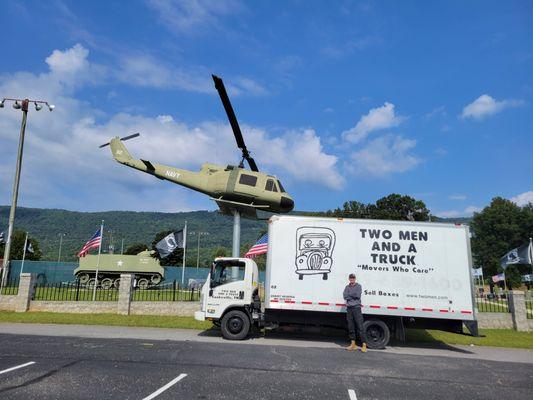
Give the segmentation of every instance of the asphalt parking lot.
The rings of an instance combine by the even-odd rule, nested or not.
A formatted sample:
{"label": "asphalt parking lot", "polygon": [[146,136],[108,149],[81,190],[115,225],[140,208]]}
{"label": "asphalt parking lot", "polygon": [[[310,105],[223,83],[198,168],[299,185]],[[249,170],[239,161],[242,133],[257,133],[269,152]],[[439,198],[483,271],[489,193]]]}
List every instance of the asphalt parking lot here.
{"label": "asphalt parking lot", "polygon": [[223,399],[356,399],[524,399],[533,397],[533,363],[518,363],[447,357],[406,355],[372,351],[365,354],[344,351],[340,348],[329,348],[278,346],[244,346],[237,343],[217,343],[186,341],[166,341],[134,339],[110,339],[0,334],[0,399]]}

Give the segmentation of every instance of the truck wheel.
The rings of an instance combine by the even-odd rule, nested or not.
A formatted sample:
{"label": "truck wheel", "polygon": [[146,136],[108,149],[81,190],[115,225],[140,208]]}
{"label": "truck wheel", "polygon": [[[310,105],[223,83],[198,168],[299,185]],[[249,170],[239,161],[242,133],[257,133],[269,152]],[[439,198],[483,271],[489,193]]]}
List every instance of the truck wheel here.
{"label": "truck wheel", "polygon": [[366,336],[367,344],[370,349],[384,349],[389,342],[390,338],[390,331],[386,323],[380,320],[376,319],[371,319],[364,322],[363,328],[365,331]]}
{"label": "truck wheel", "polygon": [[120,278],[116,278],[113,283],[114,287],[117,289],[119,289],[120,285],[120,280],[121,280]]}
{"label": "truck wheel", "polygon": [[250,321],[247,315],[243,311],[237,310],[232,310],[225,314],[221,322],[221,327],[222,333],[224,338],[230,340],[242,340],[247,337],[250,329]]}

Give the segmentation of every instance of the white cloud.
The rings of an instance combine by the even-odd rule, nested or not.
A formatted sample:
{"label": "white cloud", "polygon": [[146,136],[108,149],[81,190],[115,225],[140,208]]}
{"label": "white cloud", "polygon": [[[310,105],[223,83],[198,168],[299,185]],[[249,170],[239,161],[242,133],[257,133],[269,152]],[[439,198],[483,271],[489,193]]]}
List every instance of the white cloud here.
{"label": "white cloud", "polygon": [[342,133],[343,137],[350,142],[357,143],[366,138],[371,132],[390,128],[400,125],[403,122],[405,118],[395,114],[395,105],[387,101],[383,106],[372,109],[358,121],[355,127]]}
{"label": "white cloud", "polygon": [[[97,146],[108,141],[112,137],[141,132],[142,137],[126,142],[133,155],[164,164],[196,170],[206,161],[222,164],[236,164],[241,158],[229,125],[208,121],[189,126],[169,115],[149,116],[121,113],[109,116],[88,104],[76,99],[74,92],[80,86],[78,81],[60,79],[64,70],[90,71],[92,67],[87,53],[75,48],[55,53],[49,72],[37,75],[24,72],[0,75],[0,93],[12,94],[27,93],[30,98],[41,98],[57,104],[54,112],[30,112],[22,174],[20,204],[28,206],[55,207],[84,210],[120,209],[172,211],[216,207],[204,196],[119,165],[112,158],[108,148],[99,150]],[[291,183],[308,182],[333,188],[340,188],[344,181],[337,168],[337,157],[324,152],[320,137],[312,130],[291,131],[275,136],[263,129],[242,125],[249,148],[261,169],[280,176],[290,192]],[[0,187],[11,187],[20,120],[20,112],[6,106],[0,119]],[[10,191],[0,191],[0,205],[9,203]]]}
{"label": "white cloud", "polygon": [[452,210],[437,212],[435,214],[440,217],[445,218],[469,217],[475,213],[481,211],[481,208],[476,206],[469,206],[462,210]]}
{"label": "white cloud", "polygon": [[533,191],[528,191],[511,198],[510,200],[515,203],[519,206],[522,207],[528,204],[529,203],[533,203]]}
{"label": "white cloud", "polygon": [[[211,76],[211,72],[206,68],[198,66],[188,67],[186,69],[172,65],[149,55],[144,54],[142,55],[131,55],[122,57],[120,63],[116,76],[117,80],[125,84],[144,87],[149,87],[161,89],[179,89],[192,92],[205,93],[216,93]],[[255,96],[262,96],[268,94],[268,90],[257,82],[247,77],[238,76],[228,78],[225,82],[229,95],[234,96],[244,95]]]}
{"label": "white cloud", "polygon": [[426,120],[427,119],[431,119],[438,116],[446,116],[447,114],[445,106],[440,106],[435,108],[430,112],[425,115]]}
{"label": "white cloud", "polygon": [[238,0],[220,0],[216,1],[200,0],[148,0],[148,5],[157,13],[160,20],[163,25],[172,32],[176,34],[196,34],[205,30],[216,28],[220,28],[220,19],[225,16],[234,15],[241,12],[244,7]]}
{"label": "white cloud", "polygon": [[498,101],[489,95],[483,94],[474,101],[463,108],[461,116],[463,118],[472,118],[480,120],[486,117],[500,112],[507,108],[518,107],[525,103],[521,100],[509,99]]}
{"label": "white cloud", "polygon": [[373,140],[363,149],[352,153],[351,158],[353,164],[350,168],[353,172],[359,175],[382,177],[394,173],[405,172],[412,169],[418,165],[422,160],[409,152],[416,146],[416,140],[405,139],[400,136],[386,135]]}
{"label": "white cloud", "polygon": [[467,198],[467,196],[463,194],[454,194],[449,196],[449,199],[454,200],[460,200],[460,201],[468,199]]}

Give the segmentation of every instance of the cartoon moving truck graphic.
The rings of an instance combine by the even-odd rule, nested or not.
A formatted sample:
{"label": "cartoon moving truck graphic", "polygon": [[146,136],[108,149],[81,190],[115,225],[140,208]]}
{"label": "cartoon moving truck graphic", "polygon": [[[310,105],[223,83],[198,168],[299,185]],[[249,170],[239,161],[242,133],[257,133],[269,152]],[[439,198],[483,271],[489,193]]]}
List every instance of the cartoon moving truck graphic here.
{"label": "cartoon moving truck graphic", "polygon": [[311,275],[322,274],[322,279],[327,280],[333,263],[332,257],[335,244],[335,234],[333,230],[323,227],[299,227],[296,232],[296,241],[297,249],[295,262],[296,268],[296,272],[299,276],[299,279],[302,280],[304,275]]}

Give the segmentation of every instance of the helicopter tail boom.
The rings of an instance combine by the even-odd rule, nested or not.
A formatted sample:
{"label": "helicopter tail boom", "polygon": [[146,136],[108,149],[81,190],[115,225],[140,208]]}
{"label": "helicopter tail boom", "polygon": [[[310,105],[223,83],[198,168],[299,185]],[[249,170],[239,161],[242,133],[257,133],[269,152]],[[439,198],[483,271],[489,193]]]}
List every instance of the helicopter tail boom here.
{"label": "helicopter tail boom", "polygon": [[190,171],[167,166],[151,162],[147,160],[133,158],[126,148],[120,137],[115,137],[110,141],[110,145],[113,157],[119,163],[152,175],[159,179],[173,182],[191,189],[206,193],[207,191],[207,182],[205,174]]}

